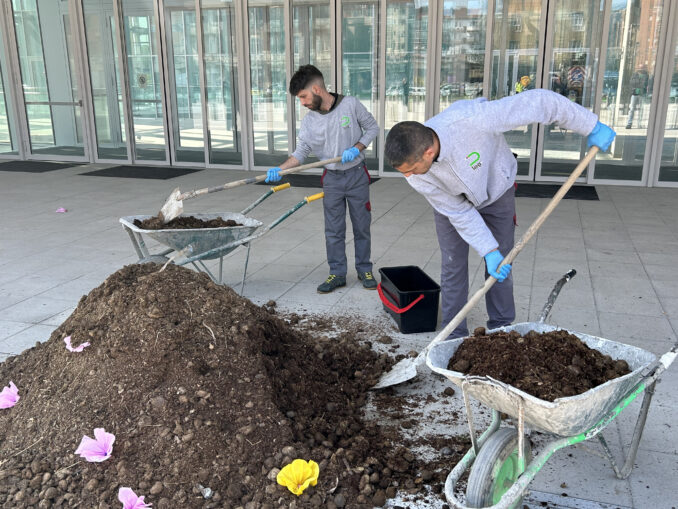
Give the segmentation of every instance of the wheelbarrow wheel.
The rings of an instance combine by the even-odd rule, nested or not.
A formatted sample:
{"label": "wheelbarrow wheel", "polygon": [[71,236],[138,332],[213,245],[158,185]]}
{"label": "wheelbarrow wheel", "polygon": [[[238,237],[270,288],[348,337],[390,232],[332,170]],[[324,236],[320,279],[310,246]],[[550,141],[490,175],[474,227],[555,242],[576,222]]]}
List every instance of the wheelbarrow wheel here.
{"label": "wheelbarrow wheel", "polygon": [[[489,437],[479,452],[469,474],[466,493],[466,502],[468,507],[484,507],[496,504],[502,496],[513,484],[520,474],[518,462],[519,458],[518,449],[518,433],[516,429],[506,427],[498,430]],[[531,447],[527,438],[524,442],[524,452],[525,464],[527,465],[531,459]],[[522,497],[509,507],[516,508],[521,507]]]}

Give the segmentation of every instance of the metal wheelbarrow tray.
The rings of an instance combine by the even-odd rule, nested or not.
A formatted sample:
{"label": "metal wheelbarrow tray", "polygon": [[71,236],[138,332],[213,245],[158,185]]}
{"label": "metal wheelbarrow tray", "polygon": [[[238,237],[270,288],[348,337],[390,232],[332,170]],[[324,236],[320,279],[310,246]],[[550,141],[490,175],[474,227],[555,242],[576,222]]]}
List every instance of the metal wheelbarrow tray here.
{"label": "metal wheelbarrow tray", "polygon": [[[464,340],[463,338],[443,341],[433,346],[428,353],[426,363],[431,370],[446,377],[462,389],[472,446],[447,477],[444,491],[449,504],[457,509],[482,507],[500,509],[520,507],[529,483],[555,451],[594,437],[598,439],[617,477],[625,480],[632,470],[657,380],[676,358],[678,344],[659,358],[648,351],[626,344],[564,329],[544,323],[563,285],[577,273],[572,269],[557,282],[537,322],[525,322],[489,331],[515,331],[523,335],[531,330],[540,333],[556,330],[567,330],[589,346],[615,359],[624,359],[629,365],[631,372],[575,396],[559,398],[551,402],[542,400],[501,381],[485,376],[469,376],[447,369],[449,361]],[[631,442],[623,466],[619,467],[601,432],[633,401],[643,393],[643,399]],[[492,422],[480,436],[476,438],[470,396],[492,409]],[[525,426],[555,435],[554,440],[545,445],[533,460],[530,441],[525,439]],[[457,498],[454,488],[467,469],[471,470],[466,491],[466,504]],[[512,417],[517,428],[501,427],[502,413]]]}
{"label": "metal wheelbarrow tray", "polygon": [[540,399],[512,386],[489,377],[467,376],[462,373],[446,369],[448,362],[465,339],[457,339],[442,342],[432,348],[428,358],[430,368],[437,373],[441,374],[460,387],[464,384],[468,394],[489,407],[512,416],[518,416],[520,406],[523,406],[525,422],[530,427],[563,436],[572,436],[590,429],[608,412],[638,383],[645,369],[657,359],[654,354],[633,346],[585,334],[538,322],[525,322],[490,331],[516,331],[524,336],[532,329],[539,334],[556,330],[564,330],[576,336],[588,346],[615,359],[625,360],[632,371],[624,376],[606,382],[579,395],[561,398],[551,402]]}
{"label": "metal wheelbarrow tray", "polygon": [[[178,217],[187,217],[191,216],[204,221],[216,219],[233,220],[243,226],[211,228],[183,229],[166,229],[150,230],[140,228],[134,224],[135,220],[143,221],[152,217],[151,215],[139,215],[122,217],[119,221],[133,232],[146,235],[160,243],[171,248],[176,251],[180,251],[190,245],[192,246],[192,255],[198,255],[210,251],[203,259],[207,260],[216,259],[226,254],[237,247],[237,242],[249,236],[263,224],[262,222],[239,213],[231,212],[205,214],[182,214]],[[223,249],[213,250],[224,245]]]}
{"label": "metal wheelbarrow tray", "polygon": [[[223,265],[224,257],[240,245],[246,246],[247,250],[242,279],[240,294],[244,293],[244,288],[252,241],[264,235],[306,204],[324,197],[322,192],[306,197],[262,229],[263,222],[245,215],[274,193],[290,188],[290,183],[285,183],[271,188],[241,212],[206,213],[182,214],[178,218],[191,216],[206,221],[214,219],[233,220],[240,226],[209,228],[177,229],[165,229],[153,230],[140,228],[133,223],[137,219],[141,221],[155,216],[148,215],[137,215],[121,217],[119,220],[128,235],[139,258],[139,263],[154,262],[163,264],[171,261],[179,265],[191,264],[199,271],[205,272],[216,284],[223,284]],[[158,253],[150,253],[143,238],[144,234],[168,248]],[[218,277],[211,272],[203,261],[219,259]]]}

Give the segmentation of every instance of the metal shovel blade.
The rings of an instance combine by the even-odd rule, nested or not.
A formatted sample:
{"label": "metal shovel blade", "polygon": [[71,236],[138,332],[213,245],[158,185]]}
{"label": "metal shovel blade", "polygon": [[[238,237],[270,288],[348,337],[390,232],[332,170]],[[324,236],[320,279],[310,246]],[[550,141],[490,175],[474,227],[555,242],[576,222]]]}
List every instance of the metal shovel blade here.
{"label": "metal shovel blade", "polygon": [[400,384],[417,376],[417,367],[423,363],[425,357],[422,352],[414,358],[410,357],[403,359],[394,365],[389,372],[382,375],[378,383],[371,388],[375,389],[380,389]]}
{"label": "metal shovel blade", "polygon": [[167,223],[173,219],[179,216],[183,211],[183,201],[179,199],[181,193],[179,188],[175,188],[172,192],[167,199],[165,203],[159,212],[159,216],[164,223]]}

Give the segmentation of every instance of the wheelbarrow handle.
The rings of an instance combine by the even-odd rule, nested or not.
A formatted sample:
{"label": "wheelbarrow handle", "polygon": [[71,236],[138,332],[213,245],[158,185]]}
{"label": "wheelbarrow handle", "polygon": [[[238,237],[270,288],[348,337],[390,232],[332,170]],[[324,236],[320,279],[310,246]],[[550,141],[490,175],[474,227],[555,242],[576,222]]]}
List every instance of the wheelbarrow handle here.
{"label": "wheelbarrow handle", "polygon": [[[201,195],[208,194],[238,187],[244,185],[255,183],[263,181],[267,178],[266,174],[255,177],[249,178],[227,183],[222,185],[189,191],[182,194],[177,198],[177,201],[181,201],[196,197]],[[280,171],[279,175],[283,176],[305,170],[319,167],[334,163],[341,162],[341,156],[336,156],[338,157],[298,166]]]}

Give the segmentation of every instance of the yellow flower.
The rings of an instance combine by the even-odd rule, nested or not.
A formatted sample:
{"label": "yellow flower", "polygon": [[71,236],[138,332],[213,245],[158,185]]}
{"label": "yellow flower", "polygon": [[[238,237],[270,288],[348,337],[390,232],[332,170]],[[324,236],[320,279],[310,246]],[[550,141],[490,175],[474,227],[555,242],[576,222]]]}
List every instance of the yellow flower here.
{"label": "yellow flower", "polygon": [[305,489],[310,485],[315,487],[319,474],[319,465],[315,462],[311,460],[307,461],[300,459],[295,459],[293,462],[285,466],[277,475],[277,483],[288,488],[293,493],[298,496],[302,494]]}

